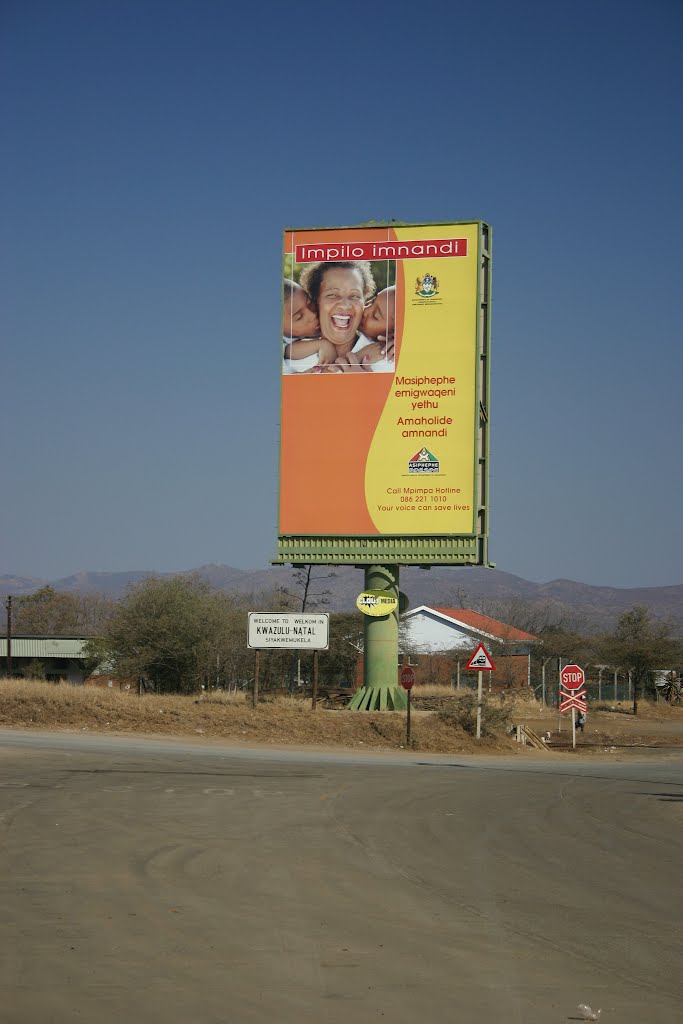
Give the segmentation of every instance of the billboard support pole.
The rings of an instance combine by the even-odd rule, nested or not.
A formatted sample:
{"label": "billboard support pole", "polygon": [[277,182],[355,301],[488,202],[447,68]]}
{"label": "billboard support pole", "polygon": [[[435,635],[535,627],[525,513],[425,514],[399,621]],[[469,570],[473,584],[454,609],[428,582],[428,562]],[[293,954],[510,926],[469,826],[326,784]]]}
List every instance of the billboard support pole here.
{"label": "billboard support pole", "polygon": [[364,616],[364,685],[357,693],[349,706],[349,710],[406,710],[407,700],[405,693],[398,685],[398,634],[399,614],[398,607],[399,585],[399,566],[395,565],[371,565],[365,568],[365,590],[374,591],[383,590],[396,598],[396,610],[387,615],[379,616]]}

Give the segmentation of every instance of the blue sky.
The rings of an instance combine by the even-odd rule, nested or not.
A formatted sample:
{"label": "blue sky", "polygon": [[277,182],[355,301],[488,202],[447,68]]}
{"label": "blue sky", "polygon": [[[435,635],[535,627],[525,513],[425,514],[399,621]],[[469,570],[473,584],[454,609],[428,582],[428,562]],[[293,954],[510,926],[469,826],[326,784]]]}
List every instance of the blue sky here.
{"label": "blue sky", "polygon": [[681,436],[681,161],[683,8],[678,0],[487,3],[231,5],[214,0],[6,1],[0,24],[0,105],[5,146],[0,168],[3,451],[0,572],[54,578],[80,570],[186,569],[210,562],[261,568],[275,555],[276,523],[281,231],[286,225],[335,225],[390,218],[411,222],[487,219],[494,230],[491,557],[501,569],[538,581],[563,577],[616,587],[683,583]]}

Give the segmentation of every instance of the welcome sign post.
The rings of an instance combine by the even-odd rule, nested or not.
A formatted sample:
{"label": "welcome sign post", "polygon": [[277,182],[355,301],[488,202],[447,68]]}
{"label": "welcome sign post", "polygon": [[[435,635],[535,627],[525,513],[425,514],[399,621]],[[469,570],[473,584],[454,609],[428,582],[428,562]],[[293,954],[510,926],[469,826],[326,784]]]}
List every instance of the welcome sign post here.
{"label": "welcome sign post", "polygon": [[[398,597],[400,565],[488,565],[489,370],[491,230],[484,222],[376,225],[366,227],[288,230],[284,235],[279,522],[277,563],[352,565],[365,568],[365,592],[383,590]],[[377,695],[363,706],[378,707],[383,688],[397,691],[398,607],[381,616],[369,614],[365,607],[364,691]]]}
{"label": "welcome sign post", "polygon": [[255,708],[258,702],[260,651],[264,649],[314,650],[314,670],[312,706],[315,710],[317,698],[318,668],[318,651],[329,649],[329,613],[308,614],[304,613],[268,613],[250,612],[248,616],[248,629],[247,646],[255,651],[255,665],[252,703]]}

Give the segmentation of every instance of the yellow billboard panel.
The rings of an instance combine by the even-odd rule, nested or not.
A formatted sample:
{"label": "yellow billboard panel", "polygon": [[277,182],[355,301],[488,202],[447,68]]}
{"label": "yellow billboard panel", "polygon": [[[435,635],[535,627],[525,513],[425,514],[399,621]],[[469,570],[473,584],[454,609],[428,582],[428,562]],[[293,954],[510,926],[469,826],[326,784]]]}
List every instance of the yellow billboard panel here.
{"label": "yellow billboard panel", "polygon": [[479,469],[486,447],[481,438],[481,413],[485,415],[487,373],[479,366],[488,325],[482,322],[483,285],[482,280],[482,239],[488,240],[488,227],[477,222],[463,223],[286,231],[284,256],[279,534],[283,537],[393,537],[472,536],[482,532],[483,478]]}

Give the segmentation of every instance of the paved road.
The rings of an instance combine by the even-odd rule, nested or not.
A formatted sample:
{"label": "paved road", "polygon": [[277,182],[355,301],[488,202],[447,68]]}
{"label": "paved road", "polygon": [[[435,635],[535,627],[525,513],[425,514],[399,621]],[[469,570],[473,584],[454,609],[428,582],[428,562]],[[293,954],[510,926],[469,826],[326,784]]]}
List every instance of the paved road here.
{"label": "paved road", "polygon": [[581,1000],[603,1008],[602,1024],[671,1024],[679,1019],[683,997],[680,880],[683,849],[683,761],[619,763],[483,759],[242,751],[209,745],[0,731],[1,1021],[5,1024],[252,1024],[339,1024],[377,1022],[436,1024],[473,1020],[489,1024],[551,1024],[572,1019]]}

